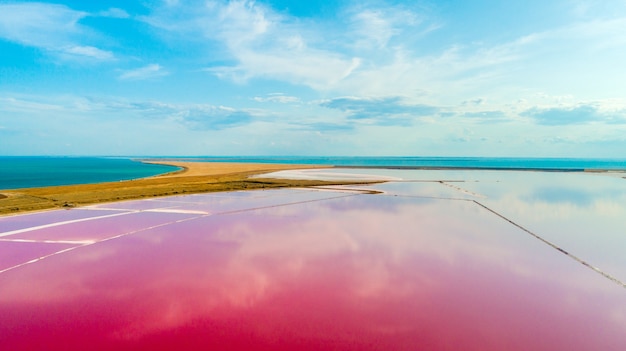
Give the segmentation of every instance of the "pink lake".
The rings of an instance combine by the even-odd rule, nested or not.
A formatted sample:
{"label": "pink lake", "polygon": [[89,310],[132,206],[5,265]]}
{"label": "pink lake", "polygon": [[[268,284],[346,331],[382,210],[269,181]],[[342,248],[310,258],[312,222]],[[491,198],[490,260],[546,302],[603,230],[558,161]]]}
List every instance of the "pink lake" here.
{"label": "pink lake", "polygon": [[[553,175],[532,175],[524,185],[517,184],[526,172],[473,173],[469,171],[454,176],[475,179],[470,183],[443,183],[436,181],[452,174],[429,173],[387,174],[402,180],[366,187],[386,192],[374,195],[349,190],[331,191],[304,189],[241,192],[172,197],[0,218],[0,255],[7,255],[0,268],[0,345],[7,350],[392,350],[626,350],[626,291],[621,283],[623,265],[619,258],[596,258],[597,248],[577,251],[575,257],[599,269],[593,270],[527,232],[562,246],[571,246],[572,236],[552,232],[553,228],[571,229],[576,237],[584,236],[568,223],[555,223],[533,211],[521,212],[519,203],[535,203],[559,222],[571,205],[564,194],[586,181],[560,181]],[[626,180],[588,178],[590,201],[603,201],[603,192],[593,193],[594,187],[622,194]],[[625,242],[614,222],[598,224],[605,246]],[[613,212],[621,215],[625,205],[614,205]],[[593,220],[594,214],[589,212],[579,226]],[[607,213],[596,213],[601,223]],[[518,185],[507,192],[505,184]],[[547,194],[560,201],[545,200]]]}

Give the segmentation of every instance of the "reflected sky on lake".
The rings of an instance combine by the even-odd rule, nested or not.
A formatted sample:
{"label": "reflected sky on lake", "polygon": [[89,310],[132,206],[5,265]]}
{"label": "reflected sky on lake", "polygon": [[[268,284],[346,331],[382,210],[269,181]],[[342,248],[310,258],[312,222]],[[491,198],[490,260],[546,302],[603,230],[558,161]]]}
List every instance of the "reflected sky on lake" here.
{"label": "reflected sky on lake", "polygon": [[[98,349],[297,349],[412,350],[416,348],[444,350],[577,350],[626,348],[626,296],[622,286],[530,235],[525,228],[623,280],[626,264],[619,254],[624,219],[624,179],[593,174],[473,171],[461,172],[388,171],[387,176],[403,179],[374,185],[333,187],[335,190],[289,189],[194,195],[97,205],[76,209],[3,217],[0,224],[0,252],[18,252],[0,268],[0,341],[11,349],[83,350],[98,345]],[[355,189],[373,189],[382,193],[370,194]]]}
{"label": "reflected sky on lake", "polygon": [[[338,175],[337,179],[344,179],[344,174],[357,174],[361,173],[402,179],[398,181],[367,186],[368,189],[381,190],[390,195],[458,198],[477,201],[510,220],[624,282],[626,278],[626,257],[623,253],[626,243],[626,185],[626,174],[618,173],[509,171],[452,170],[331,169],[322,171],[329,180],[333,171]],[[315,171],[308,170],[307,175],[314,177]]]}

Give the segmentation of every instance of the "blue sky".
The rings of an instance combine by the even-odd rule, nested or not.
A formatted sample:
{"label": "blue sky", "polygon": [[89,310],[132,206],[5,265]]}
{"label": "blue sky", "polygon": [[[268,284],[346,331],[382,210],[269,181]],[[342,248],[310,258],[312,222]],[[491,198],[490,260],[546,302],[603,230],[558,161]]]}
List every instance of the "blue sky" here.
{"label": "blue sky", "polygon": [[0,1],[0,155],[370,155],[582,157],[626,157],[626,1],[529,0],[521,1],[296,1],[282,0],[248,1],[167,0],[107,1]]}

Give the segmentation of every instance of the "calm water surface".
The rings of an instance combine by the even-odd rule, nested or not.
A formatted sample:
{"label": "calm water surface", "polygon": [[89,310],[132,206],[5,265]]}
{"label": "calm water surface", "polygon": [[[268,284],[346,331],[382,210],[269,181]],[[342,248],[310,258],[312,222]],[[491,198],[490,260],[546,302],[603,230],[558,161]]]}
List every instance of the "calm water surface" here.
{"label": "calm water surface", "polygon": [[0,157],[0,189],[14,189],[63,185],[95,183],[134,179],[152,176],[177,170],[177,167],[142,163],[130,159],[120,158],[72,157]]}
{"label": "calm water surface", "polygon": [[[370,186],[385,193],[375,195],[346,190],[325,191],[297,189],[196,195],[98,205],[91,207],[0,218],[0,343],[9,349],[86,350],[186,350],[209,349],[248,350],[460,350],[626,350],[626,293],[624,287],[528,234],[519,225],[566,247],[574,242],[570,237],[594,236],[595,249],[575,251],[582,258],[621,279],[625,262],[615,255],[595,256],[594,250],[610,251],[625,242],[621,236],[626,210],[624,179],[584,174],[561,179],[556,173],[494,172],[431,173],[431,172],[385,173],[403,180]],[[585,233],[584,226],[594,224],[597,230]],[[483,207],[512,218],[514,223]]]}

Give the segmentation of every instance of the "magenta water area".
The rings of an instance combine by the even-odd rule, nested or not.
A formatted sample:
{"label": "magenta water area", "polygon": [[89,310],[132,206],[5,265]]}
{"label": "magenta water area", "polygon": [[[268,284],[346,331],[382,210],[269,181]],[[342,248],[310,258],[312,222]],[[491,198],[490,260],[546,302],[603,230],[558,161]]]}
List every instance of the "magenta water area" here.
{"label": "magenta water area", "polygon": [[[210,349],[239,350],[549,350],[626,350],[626,296],[622,280],[623,263],[616,258],[598,259],[593,253],[617,239],[602,239],[596,248],[573,255],[558,249],[575,241],[571,236],[551,232],[559,227],[583,236],[574,226],[562,222],[586,210],[587,216],[575,223],[591,223],[596,215],[598,232],[589,235],[615,237],[617,216],[621,215],[623,184],[606,178],[564,179],[532,176],[522,185],[516,173],[473,175],[475,183],[452,183],[420,178],[361,187],[340,187],[334,190],[301,189],[257,191],[186,196],[101,205],[67,211],[56,211],[37,214],[1,218],[4,230],[0,242],[0,344],[11,350],[187,350]],[[586,182],[589,189],[613,189],[613,197],[591,192],[590,204],[577,208],[562,192]],[[518,186],[507,191],[507,184]]]}

